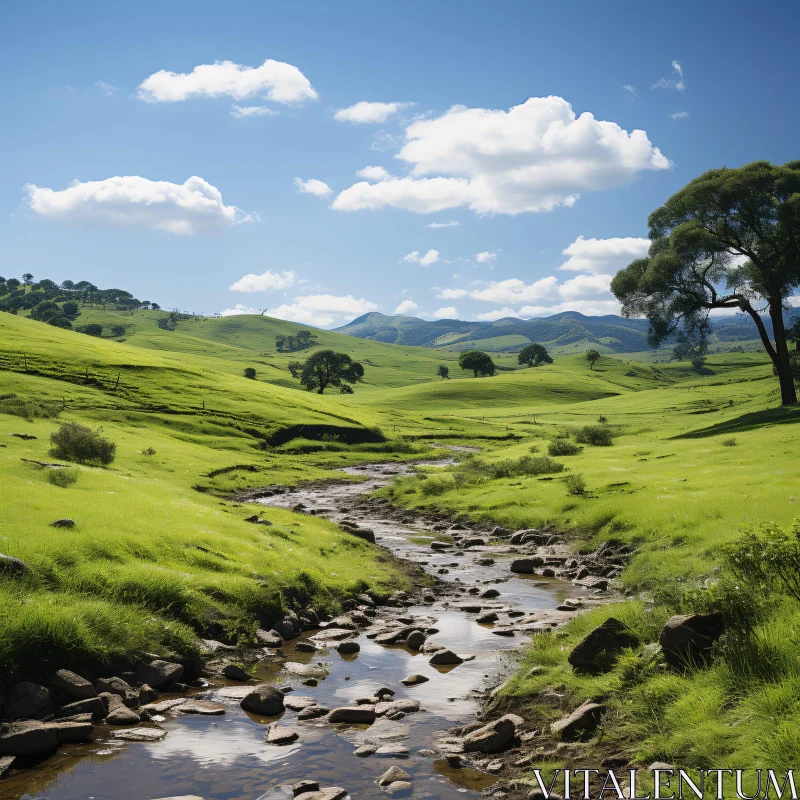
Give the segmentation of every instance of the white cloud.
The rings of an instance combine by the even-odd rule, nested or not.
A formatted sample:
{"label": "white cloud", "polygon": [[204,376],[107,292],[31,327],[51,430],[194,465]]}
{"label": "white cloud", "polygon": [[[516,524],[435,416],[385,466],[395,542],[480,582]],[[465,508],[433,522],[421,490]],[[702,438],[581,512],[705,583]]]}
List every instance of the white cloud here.
{"label": "white cloud", "polygon": [[684,79],[684,75],[682,65],[676,60],[672,60],[672,67],[675,78],[661,78],[655,83],[651,85],[651,89],[660,89],[658,88],[674,89],[681,92],[685,90],[686,86]]}
{"label": "white cloud", "polygon": [[241,304],[236,304],[233,308],[229,308],[219,312],[219,315],[224,317],[247,314],[252,315],[261,315],[261,310],[245,306]]}
{"label": "white cloud", "polygon": [[419,309],[419,305],[410,298],[402,301],[394,310],[393,314],[398,315],[407,315]]}
{"label": "white cloud", "polygon": [[627,93],[630,98],[635,100],[639,94],[633,85],[627,84],[628,85],[623,85],[622,89]]}
{"label": "white cloud", "polygon": [[237,119],[261,116],[274,116],[280,113],[265,106],[245,106],[233,105],[230,115]]}
{"label": "white cloud", "polygon": [[317,197],[322,198],[328,197],[332,192],[331,188],[325,183],[316,179],[303,180],[298,177],[294,177],[294,183],[299,192],[311,194]]}
{"label": "white cloud", "polygon": [[563,250],[562,254],[570,257],[558,268],[562,270],[593,273],[605,273],[614,272],[626,266],[635,259],[646,257],[650,243],[648,239],[634,237],[599,239],[594,238],[586,239],[580,235],[576,240]]}
{"label": "white cloud", "polygon": [[348,211],[394,207],[425,214],[464,205],[479,213],[518,213],[550,210],[559,205],[573,205],[581,192],[611,188],[633,182],[642,171],[668,169],[671,164],[640,129],[628,133],[613,122],[597,120],[588,111],[577,117],[570,104],[561,97],[532,98],[508,111],[455,106],[437,118],[416,120],[406,128],[404,145],[396,157],[412,166],[411,176],[372,183],[362,181],[342,191],[333,202],[334,209]]}
{"label": "white cloud", "polygon": [[184,101],[192,97],[215,97],[226,95],[238,100],[259,96],[285,104],[317,99],[317,94],[308,80],[297,67],[287,63],[268,59],[259,67],[251,67],[237,64],[231,61],[224,61],[196,66],[191,73],[178,73],[161,70],[149,76],[138,88],[138,99],[148,102],[173,102]]}
{"label": "white cloud", "polygon": [[680,111],[682,112],[677,112],[670,115],[673,120],[680,119],[689,118],[690,116],[689,112],[685,111]]}
{"label": "white cloud", "polygon": [[475,257],[478,263],[491,263],[496,260],[497,254],[493,252],[485,251],[478,253]]}
{"label": "white cloud", "polygon": [[442,307],[433,312],[432,316],[436,319],[455,319],[458,317],[458,313],[457,309],[453,306],[449,306],[445,307]]}
{"label": "white cloud", "polygon": [[481,288],[467,289],[444,289],[436,296],[442,299],[454,299],[466,297],[476,300],[502,304],[513,304],[537,301],[552,296],[558,281],[556,277],[550,276],[526,285],[523,280],[514,278],[486,283],[480,282]]}
{"label": "white cloud", "polygon": [[495,321],[502,318],[511,317],[519,318],[519,312],[518,312],[511,308],[505,307],[505,308],[482,313],[475,315],[475,319],[479,321]]}
{"label": "white cloud", "polygon": [[118,87],[108,84],[101,80],[96,82],[96,86],[103,90],[106,95],[111,95],[115,92],[118,91]]}
{"label": "white cloud", "polygon": [[429,249],[423,256],[416,250],[409,253],[403,257],[403,261],[417,263],[426,266],[430,265],[439,261],[439,251],[434,249]]}
{"label": "white cloud", "polygon": [[440,223],[438,222],[431,223],[425,226],[426,228],[435,229],[439,229],[460,226],[461,223],[459,221],[451,220],[449,221]]}
{"label": "white cloud", "polygon": [[333,115],[335,120],[357,124],[382,124],[391,116],[395,114],[400,110],[414,104],[403,102],[378,102],[360,101],[352,106],[340,109]]}
{"label": "white cloud", "polygon": [[791,296],[786,299],[789,305],[794,308],[800,308],[800,296]]}
{"label": "white cloud", "polygon": [[609,293],[611,280],[613,276],[604,274],[598,275],[579,275],[566,281],[557,288],[561,297],[567,300],[576,299],[580,299],[588,295],[600,295]]}
{"label": "white cloud", "polygon": [[343,324],[358,316],[378,309],[377,305],[363,298],[357,299],[351,295],[339,296],[327,294],[316,294],[295,297],[292,302],[268,309],[264,313],[268,316],[320,327],[328,327],[334,324]]}
{"label": "white cloud", "polygon": [[296,273],[292,271],[274,272],[267,270],[260,274],[247,274],[232,284],[229,288],[230,291],[251,292],[274,291],[287,288],[293,285],[296,279]]}
{"label": "white cloud", "polygon": [[378,182],[392,179],[393,177],[384,167],[378,166],[367,166],[357,172],[357,175],[366,179]]}
{"label": "white cloud", "polygon": [[42,216],[82,226],[97,227],[131,227],[155,229],[183,235],[191,235],[203,232],[220,232],[235,224],[256,219],[254,215],[244,215],[236,206],[226,206],[218,189],[199,177],[191,177],[183,185],[162,181],[153,181],[137,176],[125,176],[86,182],[76,181],[65,190],[55,190],[30,184],[26,188],[32,210]]}
{"label": "white cloud", "polygon": [[547,306],[524,306],[519,311],[519,317],[525,318],[549,316],[570,311],[574,311],[591,316],[618,315],[620,311],[620,305],[615,299],[603,300],[573,300]]}

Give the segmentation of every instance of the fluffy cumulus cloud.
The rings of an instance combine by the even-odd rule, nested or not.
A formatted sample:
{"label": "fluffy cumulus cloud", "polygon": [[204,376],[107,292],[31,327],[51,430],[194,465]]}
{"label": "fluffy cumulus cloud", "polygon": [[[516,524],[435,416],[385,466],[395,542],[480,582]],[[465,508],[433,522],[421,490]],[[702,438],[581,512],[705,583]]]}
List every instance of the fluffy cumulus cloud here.
{"label": "fluffy cumulus cloud", "polygon": [[325,183],[316,179],[303,180],[296,176],[294,183],[299,192],[311,194],[317,197],[322,198],[328,197],[332,192],[331,188]]}
{"label": "fluffy cumulus cloud", "polygon": [[292,271],[275,272],[268,270],[260,274],[251,273],[244,276],[229,287],[229,291],[252,292],[275,291],[290,287],[295,283],[296,277],[296,273]]}
{"label": "fluffy cumulus cloud", "polygon": [[295,297],[292,302],[268,309],[264,312],[267,316],[322,327],[328,327],[346,323],[358,316],[379,309],[376,304],[363,298],[358,299],[350,295],[313,294]]}
{"label": "fluffy cumulus cloud", "polygon": [[204,232],[219,233],[240,222],[251,221],[253,217],[242,213],[236,206],[225,206],[220,191],[202,178],[194,176],[182,184],[150,180],[137,176],[125,176],[85,182],[76,181],[66,189],[58,190],[32,185],[26,187],[31,209],[41,216],[85,227],[122,227],[155,229],[183,235],[192,235]]}
{"label": "fluffy cumulus cloud", "polygon": [[266,106],[245,106],[233,105],[230,115],[237,119],[241,119],[262,116],[271,116],[278,115],[278,112]]}
{"label": "fluffy cumulus cloud", "polygon": [[414,250],[403,257],[403,261],[420,264],[426,266],[436,263],[440,260],[440,254],[438,250],[430,249],[425,253],[420,255],[420,251]]}
{"label": "fluffy cumulus cloud", "polygon": [[614,272],[628,265],[632,260],[646,256],[650,243],[648,239],[634,237],[599,239],[594,238],[586,239],[580,235],[576,240],[563,250],[562,254],[570,257],[560,266],[561,270],[592,273],[596,274]]}
{"label": "fluffy cumulus cloud", "polygon": [[367,166],[357,172],[357,175],[371,181],[379,182],[392,179],[393,177],[383,166]]}
{"label": "fluffy cumulus cloud", "polygon": [[429,224],[424,227],[434,229],[439,229],[455,227],[460,226],[460,221],[450,220],[446,222],[434,222]]}
{"label": "fluffy cumulus cloud", "polygon": [[442,307],[433,312],[431,316],[436,319],[454,319],[458,318],[458,310],[453,306],[445,306],[447,307]]}
{"label": "fluffy cumulus cloud", "polygon": [[334,118],[339,121],[357,124],[382,124],[399,111],[413,104],[401,102],[378,102],[360,101],[352,106],[340,109],[335,113]]}
{"label": "fluffy cumulus cloud", "polygon": [[408,298],[399,303],[393,313],[399,315],[408,315],[418,310],[418,304],[410,298]]}
{"label": "fluffy cumulus cloud", "polygon": [[203,64],[195,67],[191,73],[178,73],[161,70],[147,77],[138,88],[138,99],[148,102],[179,102],[194,97],[209,97],[229,96],[238,101],[258,96],[277,102],[287,104],[316,99],[317,94],[306,77],[296,66],[267,58],[260,67],[245,66],[229,61],[218,61],[213,64]]}
{"label": "fluffy cumulus cloud", "polygon": [[262,311],[261,310],[246,306],[242,304],[238,304],[231,308],[225,309],[219,313],[219,316],[228,317],[226,316],[247,315],[261,315]]}
{"label": "fluffy cumulus cloud", "polygon": [[484,252],[477,253],[475,257],[478,263],[492,263],[496,260],[497,254],[493,252],[483,251]]}
{"label": "fluffy cumulus cloud", "polygon": [[406,128],[404,145],[396,157],[410,166],[410,175],[376,182],[362,181],[342,191],[334,200],[333,208],[344,211],[393,207],[425,214],[465,205],[477,213],[514,213],[548,211],[559,205],[573,205],[582,192],[606,189],[630,183],[644,171],[669,169],[670,162],[640,129],[628,133],[614,122],[598,120],[586,111],[578,117],[565,99],[552,96],[532,98],[508,111],[455,106],[439,117],[415,120]]}
{"label": "fluffy cumulus cloud", "polygon": [[510,304],[535,302],[552,296],[558,281],[555,277],[550,276],[527,285],[522,279],[513,278],[500,281],[484,282],[476,282],[471,289],[444,289],[437,296],[442,299],[454,299],[468,297],[475,300],[500,304]]}

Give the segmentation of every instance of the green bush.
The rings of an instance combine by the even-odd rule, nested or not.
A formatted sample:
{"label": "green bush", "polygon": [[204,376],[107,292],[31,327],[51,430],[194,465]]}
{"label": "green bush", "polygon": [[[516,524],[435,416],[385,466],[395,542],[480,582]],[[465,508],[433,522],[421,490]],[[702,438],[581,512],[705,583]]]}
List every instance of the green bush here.
{"label": "green bush", "polygon": [[94,431],[87,427],[74,422],[60,424],[59,430],[51,434],[51,446],[50,454],[54,457],[79,463],[95,462],[104,465],[110,464],[115,458],[116,444],[101,436],[102,429]]}
{"label": "green bush", "polygon": [[586,482],[582,475],[578,474],[569,474],[564,479],[568,494],[576,496],[582,496],[586,494]]}
{"label": "green bush", "polygon": [[77,469],[49,469],[47,475],[47,479],[50,484],[64,488],[74,485],[78,481],[79,473]]}
{"label": "green bush", "polygon": [[587,425],[579,428],[575,435],[575,441],[582,444],[587,444],[595,446],[611,446],[613,443],[613,436],[612,431],[608,427],[601,425]]}
{"label": "green bush", "polygon": [[10,394],[0,397],[0,413],[8,414],[22,417],[29,420],[36,418],[57,418],[61,411],[61,404],[53,402],[36,400],[19,396],[15,394]]}
{"label": "green bush", "polygon": [[429,496],[440,495],[455,488],[456,484],[452,475],[433,475],[422,479],[419,484],[420,490],[423,495]]}
{"label": "green bush", "polygon": [[550,456],[567,456],[579,454],[583,448],[572,442],[566,439],[560,438],[552,441],[548,446],[548,452]]}
{"label": "green bush", "polygon": [[734,437],[730,437],[725,439],[721,442],[722,446],[729,447],[733,447],[737,445],[737,441]]}

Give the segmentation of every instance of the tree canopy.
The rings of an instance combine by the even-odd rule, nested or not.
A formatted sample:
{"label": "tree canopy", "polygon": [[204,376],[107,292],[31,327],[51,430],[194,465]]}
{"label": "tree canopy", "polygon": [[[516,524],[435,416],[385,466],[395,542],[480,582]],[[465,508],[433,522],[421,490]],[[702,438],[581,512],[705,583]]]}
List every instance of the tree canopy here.
{"label": "tree canopy", "polygon": [[[709,313],[715,309],[736,309],[748,314],[755,322],[765,349],[774,363],[784,405],[796,402],[783,315],[786,300],[800,283],[800,160],[778,166],[760,160],[736,169],[723,168],[708,171],[688,184],[648,217],[651,244],[647,258],[637,259],[613,278],[610,289],[621,302],[624,316],[646,316],[650,323],[648,338],[651,346],[658,346],[675,334],[696,347],[709,336]],[[773,326],[774,343],[770,338],[760,314],[766,306]]]}
{"label": "tree canopy", "polygon": [[590,364],[590,369],[594,369],[594,364],[602,357],[599,351],[595,349],[591,349],[587,350],[585,355]]}
{"label": "tree canopy", "polygon": [[473,370],[474,377],[483,376],[489,376],[494,375],[496,371],[496,367],[491,357],[483,351],[469,350],[461,353],[459,357],[459,365],[462,370]]}
{"label": "tree canopy", "polygon": [[540,344],[533,343],[525,346],[518,355],[518,364],[526,364],[530,367],[553,363],[553,359],[548,353],[545,347]]}
{"label": "tree canopy", "polygon": [[444,380],[449,378],[449,366],[442,364],[440,364],[437,369],[437,374]]}
{"label": "tree canopy", "polygon": [[361,363],[352,360],[350,356],[344,353],[337,353],[331,350],[320,350],[312,355],[304,362],[295,361],[289,363],[288,367],[293,377],[300,380],[301,384],[309,391],[315,391],[322,395],[328,386],[338,387],[342,394],[353,393],[352,384],[363,381],[364,369]]}

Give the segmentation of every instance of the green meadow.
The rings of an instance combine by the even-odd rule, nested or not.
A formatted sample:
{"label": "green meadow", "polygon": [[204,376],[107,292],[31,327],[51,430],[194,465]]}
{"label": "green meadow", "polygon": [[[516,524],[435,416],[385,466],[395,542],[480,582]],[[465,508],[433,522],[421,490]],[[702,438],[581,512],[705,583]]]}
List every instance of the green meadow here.
{"label": "green meadow", "polygon": [[[330,478],[338,467],[370,460],[415,459],[435,453],[436,443],[475,444],[482,450],[447,468],[425,468],[382,491],[410,508],[433,507],[515,528],[551,526],[587,553],[606,541],[629,545],[633,554],[619,581],[624,600],[581,616],[560,633],[537,636],[528,648],[520,672],[505,690],[548,724],[551,711],[535,702],[539,690],[558,685],[576,703],[601,694],[609,701],[608,742],[648,763],[656,760],[699,767],[732,763],[789,767],[800,759],[800,609],[798,602],[767,587],[736,586],[727,566],[724,547],[740,540],[745,529],[771,522],[787,530],[800,515],[800,408],[782,405],[767,355],[757,351],[715,353],[699,371],[686,362],[661,363],[664,354],[604,354],[592,370],[582,351],[556,355],[553,365],[518,367],[515,353],[493,354],[499,373],[483,379],[458,369],[456,352],[390,345],[319,330],[313,348],[295,353],[276,352],[275,336],[295,334],[304,327],[263,317],[186,318],[167,331],[157,325],[166,312],[119,312],[86,305],[79,322],[103,324],[102,339],[0,313],[0,487],[0,551],[23,560],[32,568],[24,578],[0,579],[0,671],[27,670],[125,658],[138,649],[185,652],[197,647],[197,637],[245,639],[281,608],[307,604],[335,610],[345,595],[368,588],[383,594],[409,582],[401,567],[375,548],[314,517],[268,509],[271,528],[245,522],[255,508],[235,500],[235,493],[248,488]],[[644,643],[653,643],[670,614],[722,607],[734,624],[720,642],[711,664],[682,674],[667,673],[633,650],[603,676],[577,677],[565,661],[572,644],[610,614],[625,621]],[[66,420],[100,428],[117,446],[116,459],[107,467],[71,465],[78,479],[68,487],[51,484],[49,436]],[[365,366],[365,380],[352,395],[307,393],[291,376],[286,365],[321,348],[346,352]],[[583,443],[585,426],[601,427],[611,438],[610,445]],[[567,442],[574,455],[548,455],[552,446]],[[74,529],[51,528],[52,520],[75,518]],[[439,364],[449,365],[451,380],[436,377]],[[126,325],[125,335],[109,337],[110,325]],[[244,367],[256,368],[256,380],[243,378]]]}

